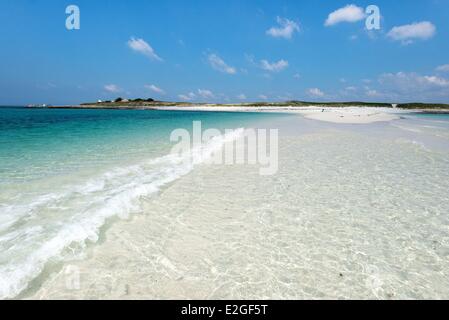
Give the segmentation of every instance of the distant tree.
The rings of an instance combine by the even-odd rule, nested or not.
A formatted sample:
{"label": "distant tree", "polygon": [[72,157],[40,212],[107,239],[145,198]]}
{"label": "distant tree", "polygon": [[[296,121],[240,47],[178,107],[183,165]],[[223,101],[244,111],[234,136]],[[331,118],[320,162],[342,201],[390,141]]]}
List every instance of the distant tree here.
{"label": "distant tree", "polygon": [[150,102],[154,102],[155,100],[151,98],[149,98],[145,101]]}
{"label": "distant tree", "polygon": [[135,102],[143,102],[144,100],[140,98],[138,98],[131,101]]}
{"label": "distant tree", "polygon": [[123,98],[120,97],[116,99],[115,98],[115,102],[119,102],[123,101]]}
{"label": "distant tree", "polygon": [[106,100],[106,101],[103,102],[105,103],[111,103],[111,101],[110,100]]}

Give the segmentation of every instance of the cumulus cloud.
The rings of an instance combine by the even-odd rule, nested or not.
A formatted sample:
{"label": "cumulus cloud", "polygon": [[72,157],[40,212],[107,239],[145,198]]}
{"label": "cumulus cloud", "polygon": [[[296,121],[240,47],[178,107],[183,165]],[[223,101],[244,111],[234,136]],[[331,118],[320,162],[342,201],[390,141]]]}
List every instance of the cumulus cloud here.
{"label": "cumulus cloud", "polygon": [[192,92],[185,94],[181,94],[177,96],[182,100],[186,101],[190,101],[194,99],[197,96]]}
{"label": "cumulus cloud", "polygon": [[246,100],[247,98],[245,94],[241,94],[236,97],[241,100]]}
{"label": "cumulus cloud", "polygon": [[127,43],[129,47],[130,48],[134,51],[144,55],[153,60],[159,61],[163,61],[155,52],[153,48],[147,42],[142,39],[138,38],[140,39],[131,38]]}
{"label": "cumulus cloud", "polygon": [[400,72],[396,73],[387,73],[380,76],[379,82],[382,84],[391,84],[398,88],[402,90],[417,90],[415,89],[424,90],[429,89],[437,87],[449,87],[449,80],[440,77],[434,76],[422,76],[416,73],[411,73]]}
{"label": "cumulus cloud", "polygon": [[271,63],[266,60],[261,60],[261,68],[267,71],[274,72],[279,72],[283,70],[288,67],[289,64],[288,61],[284,60],[280,60],[276,62]]}
{"label": "cumulus cloud", "polygon": [[208,57],[208,61],[209,63],[212,67],[213,68],[218,71],[229,74],[236,74],[236,68],[230,66],[225,63],[224,60],[217,55],[215,54],[210,54]]}
{"label": "cumulus cloud", "polygon": [[445,64],[447,65],[442,65],[437,67],[436,70],[438,72],[449,72],[449,64]]}
{"label": "cumulus cloud", "polygon": [[346,99],[358,99],[352,101],[358,101],[368,98],[376,101],[395,102],[411,101],[422,102],[447,102],[449,98],[449,78],[432,74],[424,75],[414,72],[398,72],[394,73],[385,73],[378,76],[376,80],[369,81],[361,81],[367,84],[356,87],[349,86],[340,91],[340,95]]}
{"label": "cumulus cloud", "polygon": [[325,22],[325,26],[332,26],[342,22],[346,22],[353,23],[364,19],[366,16],[363,8],[357,6],[353,4],[351,4],[337,10],[329,14],[329,15]]}
{"label": "cumulus cloud", "polygon": [[114,84],[108,84],[104,86],[104,89],[109,92],[114,93],[118,93],[122,91],[122,89],[118,86]]}
{"label": "cumulus cloud", "polygon": [[378,80],[381,90],[389,98],[413,100],[430,100],[434,101],[439,98],[445,101],[449,96],[449,80],[445,78],[433,75],[422,75],[415,73],[397,72],[399,73],[387,73],[380,76]]}
{"label": "cumulus cloud", "polygon": [[388,33],[387,36],[392,39],[396,41],[400,41],[404,44],[409,44],[413,42],[413,40],[419,39],[420,40],[426,40],[431,38],[435,35],[436,31],[436,27],[432,23],[427,21],[405,25],[393,27]]}
{"label": "cumulus cloud", "polygon": [[214,95],[212,91],[204,89],[198,89],[198,95],[203,98],[206,99],[210,98],[214,98]]}
{"label": "cumulus cloud", "polygon": [[276,38],[280,38],[291,39],[294,33],[300,31],[300,29],[299,25],[295,22],[285,18],[277,17],[277,22],[280,26],[270,28],[270,29],[266,31],[267,35],[269,35]]}
{"label": "cumulus cloud", "polygon": [[163,95],[165,94],[165,91],[164,90],[160,88],[155,85],[151,84],[153,85],[145,85],[144,87],[149,90],[154,92],[155,93]]}
{"label": "cumulus cloud", "polygon": [[427,83],[438,86],[443,87],[448,87],[449,85],[449,81],[443,78],[442,78],[435,76],[424,76],[423,78]]}
{"label": "cumulus cloud", "polygon": [[323,97],[325,95],[323,91],[322,91],[318,88],[311,88],[307,90],[307,92],[310,96],[317,97]]}

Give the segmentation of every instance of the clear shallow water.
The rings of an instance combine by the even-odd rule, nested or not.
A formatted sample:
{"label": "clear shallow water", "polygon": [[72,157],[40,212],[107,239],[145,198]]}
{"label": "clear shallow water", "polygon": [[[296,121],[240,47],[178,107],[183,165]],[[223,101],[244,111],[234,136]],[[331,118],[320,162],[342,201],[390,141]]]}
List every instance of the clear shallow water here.
{"label": "clear shallow water", "polygon": [[[52,134],[52,124],[40,125],[46,137],[34,148],[17,140],[16,153],[32,159],[29,154],[61,159],[48,165],[24,161],[19,165],[8,149],[13,148],[14,130],[21,131],[25,141],[33,140],[20,127],[1,131],[4,154],[10,154],[2,168],[17,168],[2,171],[0,218],[0,283],[5,297],[23,289],[47,266],[66,258],[62,267],[45,268],[45,273],[23,296],[37,298],[231,298],[277,299],[312,298],[448,298],[449,266],[449,122],[445,116],[406,115],[404,120],[368,125],[337,125],[289,116],[266,114],[199,113],[153,113],[157,120],[151,119],[151,112],[77,110],[74,115],[111,117],[107,119],[74,120],[70,127],[76,133],[84,124],[96,134],[71,134],[62,128],[57,135]],[[200,163],[194,168],[181,166],[166,154],[171,146],[168,142],[169,131],[177,127],[191,128],[192,120],[200,120],[216,128],[233,128],[255,126],[280,129],[279,174],[262,178],[255,166],[208,166]],[[106,241],[84,248],[87,243],[97,242],[100,227],[114,216],[125,217],[134,212],[142,213],[130,220],[117,222],[108,228]],[[67,268],[72,266],[81,272],[81,288],[75,291],[67,287]],[[82,252],[88,254],[77,262],[70,259]],[[208,148],[219,148],[224,140],[220,140]],[[30,172],[28,180],[21,170],[21,166]],[[73,150],[65,141],[71,141],[78,146]],[[68,124],[66,112],[71,110],[59,110]],[[152,196],[161,188],[165,191],[158,196]],[[72,151],[77,160],[67,156]],[[63,124],[56,119],[56,128]],[[34,131],[31,136],[43,137]]]}
{"label": "clear shallow water", "polygon": [[[276,175],[260,177],[257,166],[215,166],[201,165],[169,187],[159,196],[144,201],[144,213],[131,220],[114,224],[107,232],[107,241],[90,249],[88,259],[67,264],[52,274],[31,297],[35,298],[176,299],[402,299],[447,299],[449,295],[449,184],[449,139],[434,136],[435,131],[409,131],[430,124],[418,118],[368,125],[337,125],[309,120],[295,116],[268,122],[261,125],[281,129],[279,148],[279,171]],[[80,272],[82,281],[79,290],[68,290],[66,282],[71,267]],[[442,123],[442,129],[449,130],[448,123]]]}
{"label": "clear shallow water", "polygon": [[[97,242],[101,227],[110,219],[117,216],[124,217],[141,209],[141,199],[152,195],[168,184],[190,172],[193,168],[168,155],[173,145],[169,140],[170,134],[175,128],[184,128],[191,131],[192,121],[201,120],[204,128],[232,129],[268,117],[262,114],[208,113],[173,112],[167,111],[65,110],[11,108],[0,108],[0,298],[13,297],[26,288],[29,282],[39,275],[47,263],[53,263],[79,254],[88,243]],[[201,147],[213,149],[220,148],[223,142],[233,137],[224,135]]]}

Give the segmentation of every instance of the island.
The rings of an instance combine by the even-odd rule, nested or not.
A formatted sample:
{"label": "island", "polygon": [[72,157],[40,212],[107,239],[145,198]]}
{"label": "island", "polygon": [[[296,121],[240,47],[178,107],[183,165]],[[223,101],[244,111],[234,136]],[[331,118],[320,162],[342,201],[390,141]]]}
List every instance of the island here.
{"label": "island", "polygon": [[421,103],[423,102],[399,103],[371,102],[356,101],[340,102],[321,102],[301,101],[295,100],[289,101],[267,102],[226,103],[183,102],[173,102],[156,100],[151,98],[143,99],[144,98],[126,99],[120,97],[114,100],[80,103],[80,105],[31,105],[28,107],[64,108],[106,109],[159,109],[165,107],[181,107],[230,108],[234,107],[247,108],[278,108],[300,107],[304,108],[308,107],[329,108],[345,108],[349,107],[382,108],[412,110],[433,113],[449,113],[449,104],[437,103]]}

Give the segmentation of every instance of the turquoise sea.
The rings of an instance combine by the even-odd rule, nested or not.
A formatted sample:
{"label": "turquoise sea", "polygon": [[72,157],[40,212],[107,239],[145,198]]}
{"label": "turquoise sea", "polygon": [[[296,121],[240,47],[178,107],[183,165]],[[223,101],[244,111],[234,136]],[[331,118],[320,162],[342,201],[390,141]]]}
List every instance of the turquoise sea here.
{"label": "turquoise sea", "polygon": [[[0,298],[12,297],[23,290],[43,269],[46,264],[78,255],[88,243],[96,242],[101,228],[110,220],[118,216],[125,217],[140,210],[139,199],[157,194],[160,189],[189,172],[192,168],[175,161],[168,155],[174,143],[170,142],[170,133],[179,127],[192,131],[192,121],[201,120],[203,128],[234,129],[265,118],[270,115],[247,113],[227,113],[160,111],[48,109],[35,109],[19,107],[1,107],[0,112]],[[217,139],[218,147],[222,143]]]}

